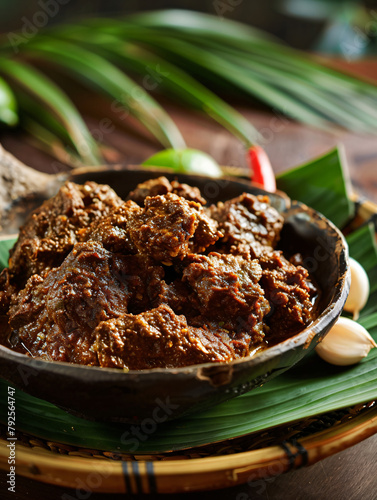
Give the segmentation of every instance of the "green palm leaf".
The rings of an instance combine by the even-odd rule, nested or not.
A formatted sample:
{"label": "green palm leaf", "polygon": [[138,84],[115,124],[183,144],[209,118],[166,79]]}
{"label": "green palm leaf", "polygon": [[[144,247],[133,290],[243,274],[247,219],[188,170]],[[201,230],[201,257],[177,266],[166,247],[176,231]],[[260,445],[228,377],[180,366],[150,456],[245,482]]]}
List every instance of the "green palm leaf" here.
{"label": "green palm leaf", "polygon": [[41,59],[51,62],[58,66],[84,83],[114,99],[116,103],[120,103],[148,129],[165,147],[181,148],[185,146],[183,138],[174,123],[161,107],[145,90],[110,63],[98,55],[83,48],[65,41],[57,40],[44,37],[29,44],[23,53],[36,55]]}
{"label": "green palm leaf", "polygon": [[86,25],[71,26],[68,30],[59,30],[53,35],[64,37],[99,53],[120,66],[137,74],[144,79],[145,85],[151,89],[160,88],[165,90],[170,95],[174,95],[177,100],[202,111],[218,122],[239,138],[248,146],[260,139],[259,133],[244,117],[216,95],[181,69],[147,50],[135,44],[128,42],[117,36],[109,34],[97,37],[90,37],[91,31]]}
{"label": "green palm leaf", "polygon": [[[173,37],[186,44],[195,46],[202,51],[202,58],[211,58],[214,53],[220,58],[229,56],[234,70],[243,65],[253,72],[258,64],[261,71],[270,73],[272,79],[264,81],[269,92],[269,85],[276,89],[281,89],[285,95],[293,95],[301,102],[301,106],[313,108],[321,117],[325,109],[327,118],[343,126],[357,130],[375,129],[377,87],[372,84],[325,67],[309,57],[303,57],[302,53],[289,48],[239,23],[230,22],[222,39],[222,33],[224,20],[197,13],[187,13],[179,15],[179,11],[167,11],[163,17],[160,12],[137,15],[130,18],[141,28],[138,32],[131,31],[130,37],[151,43],[151,36],[165,38],[163,50],[169,46],[165,42]],[[276,103],[276,107],[293,116],[282,101],[282,104]],[[255,95],[269,104],[273,103],[261,93]],[[317,102],[307,85],[312,88],[313,95],[320,93],[321,99]],[[329,109],[325,107],[326,96],[331,108],[331,115],[327,116]],[[362,114],[349,117],[349,114],[358,110]],[[168,49],[176,51],[176,42]],[[202,66],[200,73],[208,76],[204,70]],[[157,48],[161,49],[160,42],[157,40]],[[118,32],[122,30],[118,22]],[[251,89],[249,94],[254,95]],[[219,71],[218,76],[223,76]],[[301,115],[296,116],[301,120]],[[142,28],[148,28],[144,32]],[[237,36],[237,30],[241,35]]]}
{"label": "green palm leaf", "polygon": [[0,71],[14,82],[18,86],[20,86],[40,101],[52,111],[62,122],[68,131],[77,150],[84,160],[89,164],[100,164],[100,156],[95,144],[84,122],[74,106],[65,93],[50,80],[40,72],[28,65],[17,61],[0,58]]}
{"label": "green palm leaf", "polygon": [[[66,144],[62,142],[58,135],[51,131],[51,127],[47,128],[38,121],[29,116],[23,116],[22,121],[23,128],[32,136],[26,140],[37,148],[45,152],[59,161],[72,167],[72,168],[84,166],[81,157],[70,148]],[[62,134],[63,138],[66,135],[64,130]],[[60,130],[60,127],[55,127],[59,130]],[[46,121],[51,122],[48,118]]]}
{"label": "green palm leaf", "polygon": [[40,105],[40,103],[28,93],[24,92],[22,88],[18,88],[16,91],[17,99],[23,111],[21,122],[24,127],[25,123],[25,117],[30,118],[38,122],[40,126],[44,127],[61,139],[68,147],[74,148],[74,143],[69,133],[62,122],[55,115],[51,113],[49,109]]}
{"label": "green palm leaf", "polygon": [[[38,99],[48,111],[41,113],[41,126],[47,129],[49,120],[54,133],[66,147],[75,147],[84,162],[94,164],[100,161],[99,150],[73,106],[61,90],[38,71],[22,62],[20,58],[33,56],[62,70],[75,79],[122,104],[138,120],[166,147],[182,148],[185,143],[173,122],[147,91],[124,74],[130,71],[140,76],[145,84],[146,73],[154,71],[159,65],[162,77],[158,89],[184,103],[203,111],[237,136],[247,145],[261,141],[257,132],[246,119],[215,94],[224,89],[244,96],[246,100],[255,98],[299,121],[325,129],[332,123],[357,131],[375,134],[377,119],[377,87],[370,83],[326,67],[313,58],[287,47],[267,34],[239,23],[214,16],[192,12],[170,10],[130,16],[124,19],[91,19],[78,24],[43,29],[25,44],[15,47],[4,39],[0,44],[2,73],[6,81],[0,80],[0,120],[13,125],[17,119],[14,97],[6,83],[11,83],[17,99],[22,89]],[[35,120],[39,121],[37,108],[20,98],[20,115],[25,112]],[[68,136],[57,123],[56,118],[68,131]]]}
{"label": "green palm leaf", "polygon": [[219,79],[229,83],[235,88],[241,89],[248,94],[257,97],[277,109],[283,109],[285,113],[308,124],[316,125],[320,128],[327,128],[327,121],[323,115],[301,103],[294,97],[275,86],[264,81],[257,74],[248,73],[238,65],[225,59],[220,55],[179,39],[172,39],[164,33],[158,33],[148,30],[130,29],[117,20],[103,26],[103,31],[111,33],[116,32],[128,39],[141,43],[150,49],[156,51],[165,58],[171,59],[177,64],[184,66],[188,64],[191,69],[195,68],[198,75],[204,75],[218,84]]}
{"label": "green palm leaf", "polygon": [[61,120],[68,132],[78,152],[88,164],[101,164],[100,155],[92,138],[84,122],[74,106],[65,93],[50,80],[40,72],[28,65],[17,61],[0,58],[0,71],[15,83],[36,98],[46,106]]}
{"label": "green palm leaf", "polygon": [[233,86],[242,90],[251,96],[255,96],[269,104],[272,108],[283,109],[286,114],[305,123],[315,125],[321,128],[327,128],[326,117],[307,106],[303,106],[297,98],[290,95],[280,89],[276,85],[269,83],[255,73],[247,72],[238,65],[213,52],[206,52],[195,46],[182,41],[176,41],[173,45],[167,40],[156,37],[153,42],[158,46],[169,52],[174,53],[179,59],[188,61],[189,63],[199,67],[201,71],[206,70],[208,77],[212,80],[216,80],[220,78],[224,81],[229,83]]}
{"label": "green palm leaf", "polygon": [[[377,109],[373,100],[377,98],[377,90],[375,86],[354,78],[348,77],[340,73],[332,72],[326,68],[306,60],[302,61],[298,56],[289,53],[289,49],[285,49],[285,53],[281,54],[281,48],[276,46],[278,57],[273,50],[269,50],[266,46],[259,47],[259,44],[253,43],[250,52],[246,54],[238,49],[223,45],[208,39],[206,46],[218,55],[244,67],[246,71],[258,74],[269,83],[275,85],[288,93],[293,92],[299,99],[318,110],[325,115],[330,112],[328,119],[332,119],[331,115],[334,115],[334,120],[351,129],[362,129],[367,121],[371,128],[376,128]],[[349,113],[358,111],[363,113],[359,116],[353,116]],[[190,40],[196,44],[195,40]]]}
{"label": "green palm leaf", "polygon": [[[335,90],[340,85],[341,89],[347,88],[377,96],[377,89],[375,85],[325,66],[309,55],[286,46],[281,40],[276,40],[266,33],[241,23],[197,12],[177,10],[165,10],[132,15],[125,20],[146,28],[159,30],[161,34],[169,32],[175,36],[192,42],[196,40],[200,45],[214,44],[221,45],[223,50],[239,54],[247,54],[254,57],[258,55],[268,68],[272,63],[285,72],[294,72],[298,76],[307,75],[317,86],[332,85]],[[88,24],[104,29],[111,25],[113,20],[89,20]],[[120,28],[118,23],[118,33]]]}
{"label": "green palm leaf", "polygon": [[[129,15],[126,20],[135,24],[153,28],[159,28],[165,31],[170,29],[175,32],[186,33],[199,38],[204,37],[227,42],[227,43],[234,44],[238,47],[244,47],[249,40],[266,41],[272,41],[274,37],[262,31],[244,24],[212,15],[187,10],[169,9],[170,10],[152,11],[145,13]],[[98,21],[89,20],[89,23],[95,22],[98,27]]]}

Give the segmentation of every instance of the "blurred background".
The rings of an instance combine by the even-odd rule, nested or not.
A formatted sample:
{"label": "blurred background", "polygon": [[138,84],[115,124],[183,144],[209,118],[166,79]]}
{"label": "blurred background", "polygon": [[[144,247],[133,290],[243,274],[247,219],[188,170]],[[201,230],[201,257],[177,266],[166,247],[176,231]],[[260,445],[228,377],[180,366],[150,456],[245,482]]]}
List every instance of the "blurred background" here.
{"label": "blurred background", "polygon": [[[30,166],[51,173],[77,166],[120,163],[139,164],[163,148],[181,149],[186,146],[208,153],[221,164],[249,171],[245,148],[256,143],[265,149],[277,173],[316,157],[343,143],[350,161],[355,185],[362,170],[365,180],[363,190],[371,198],[375,181],[377,118],[377,0],[34,0],[0,0],[0,7],[0,141],[4,147]],[[136,16],[127,21],[126,15],[164,9],[183,9],[178,12]],[[233,20],[248,24],[257,30],[234,24]],[[200,14],[189,15],[188,10],[211,14],[207,17]],[[43,29],[65,24],[69,26],[48,31]]]}
{"label": "blurred background", "polygon": [[126,2],[118,0],[29,0],[1,0],[0,5],[0,30],[4,33],[21,29],[30,29],[30,24],[44,23],[43,11],[49,14],[46,24],[54,24],[96,15],[110,16],[148,10],[167,8],[191,9],[245,22],[274,34],[293,47],[329,54],[335,54],[349,60],[377,53],[377,6],[375,0],[217,0],[130,0]]}

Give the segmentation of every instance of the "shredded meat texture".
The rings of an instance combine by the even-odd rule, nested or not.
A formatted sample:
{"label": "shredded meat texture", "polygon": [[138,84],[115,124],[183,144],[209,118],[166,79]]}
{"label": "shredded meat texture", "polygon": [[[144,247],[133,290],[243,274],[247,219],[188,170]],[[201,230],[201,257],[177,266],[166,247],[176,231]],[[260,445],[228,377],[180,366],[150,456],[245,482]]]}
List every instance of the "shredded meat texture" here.
{"label": "shredded meat texture", "polygon": [[135,190],[130,192],[127,199],[133,201],[143,207],[146,197],[152,197],[160,195],[165,195],[169,193],[177,194],[179,196],[189,201],[193,201],[200,204],[205,205],[206,201],[201,195],[200,190],[196,187],[191,186],[174,180],[170,183],[166,177],[162,176],[155,179],[148,180],[138,185]]}
{"label": "shredded meat texture", "polygon": [[0,275],[0,342],[27,355],[47,360],[132,370],[179,367],[211,362],[228,362],[254,353],[297,333],[313,319],[315,312],[314,303],[319,292],[304,267],[300,265],[304,260],[300,254],[293,255],[290,262],[276,249],[284,219],[269,203],[268,197],[246,194],[207,208],[199,189],[161,177],[144,182],[129,194],[127,201],[121,200],[110,187],[89,182],[82,186],[67,182],[58,193],[34,212],[21,230],[19,239],[12,251],[9,266]]}
{"label": "shredded meat texture", "polygon": [[132,216],[129,228],[131,239],[140,253],[147,253],[155,260],[166,265],[171,265],[175,259],[182,260],[189,252],[202,252],[209,246],[215,243],[221,235],[217,230],[217,224],[209,219],[200,205],[194,202],[186,200],[172,193],[165,195],[149,197],[145,200],[145,206],[142,211]]}
{"label": "shredded meat texture", "polygon": [[142,213],[142,209],[133,201],[128,201],[115,209],[109,214],[99,221],[95,221],[89,228],[86,235],[86,239],[100,242],[106,249],[116,253],[133,254],[137,254],[137,249],[132,241],[130,234],[130,224],[131,218]]}
{"label": "shredded meat texture", "polygon": [[220,331],[216,334],[206,329],[189,326],[184,316],[178,315],[167,305],[162,305],[157,308],[137,315],[127,314],[123,315],[118,318],[100,323],[95,332],[96,336],[95,350],[98,354],[99,364],[104,367],[125,368],[130,370],[139,369],[181,367],[209,362],[222,362],[234,359],[235,353],[228,336]]}
{"label": "shredded meat texture", "polygon": [[172,186],[172,192],[190,201],[193,201],[202,205],[206,205],[206,200],[202,196],[200,190],[196,187],[190,186],[184,183],[180,183],[174,179],[171,184]]}
{"label": "shredded meat texture", "polygon": [[269,203],[269,198],[266,196],[255,196],[245,193],[238,197],[215,206],[210,207],[211,217],[219,222],[219,230],[224,234],[223,238],[219,241],[221,249],[227,253],[249,256],[255,258],[265,252],[267,246],[271,250],[275,247],[279,239],[280,232],[283,226],[283,218]]}
{"label": "shredded meat texture", "polygon": [[93,332],[97,325],[102,321],[119,316],[129,311],[138,312],[152,307],[161,292],[161,279],[164,273],[160,266],[151,266],[149,261],[142,256],[125,256],[108,252],[97,242],[78,243],[60,267],[53,270],[44,278],[34,274],[28,281],[25,288],[18,296],[17,300],[10,310],[10,325],[14,335],[27,349],[31,354],[51,360],[78,362],[85,364],[97,364],[95,355],[90,347],[93,342]]}
{"label": "shredded meat texture", "polygon": [[214,321],[220,327],[234,333],[244,332],[252,335],[256,343],[262,341],[264,336],[263,325],[263,318],[269,312],[270,307],[263,290],[258,283],[262,275],[262,270],[257,260],[246,260],[238,256],[210,253],[209,256],[191,256],[192,262],[183,270],[183,282],[187,282],[193,291],[198,311],[200,311],[199,317],[195,318],[195,323],[205,324],[209,321],[213,325]]}
{"label": "shredded meat texture", "polygon": [[16,286],[12,282],[9,271],[6,267],[0,274],[0,317],[7,314],[12,300],[12,297],[16,295],[17,291]]}
{"label": "shredded meat texture", "polygon": [[93,221],[97,221],[123,202],[108,185],[99,185],[94,182],[88,182],[83,185],[79,185],[69,182],[61,188],[56,196],[45,202],[34,212],[26,223],[20,230],[19,238],[11,253],[11,257],[9,261],[9,270],[12,276],[21,283],[25,283],[28,278],[34,274],[43,274],[51,269],[60,265],[76,243],[84,240],[87,228]]}
{"label": "shredded meat texture", "polygon": [[263,270],[262,277],[260,282],[271,305],[271,316],[266,318],[267,323],[270,327],[272,336],[277,340],[284,337],[284,333],[288,331],[293,333],[297,332],[303,328],[312,320],[313,309],[312,298],[318,292],[309,279],[309,275],[307,270],[301,266],[296,266],[288,261],[278,250],[273,252],[262,255],[259,261]]}

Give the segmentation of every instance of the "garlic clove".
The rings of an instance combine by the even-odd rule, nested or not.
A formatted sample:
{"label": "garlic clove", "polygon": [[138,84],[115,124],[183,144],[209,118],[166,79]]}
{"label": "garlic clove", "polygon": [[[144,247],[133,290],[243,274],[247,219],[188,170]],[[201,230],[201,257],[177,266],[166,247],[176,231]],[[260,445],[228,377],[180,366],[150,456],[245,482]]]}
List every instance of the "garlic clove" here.
{"label": "garlic clove", "polygon": [[320,343],[315,348],[318,355],[323,359],[329,363],[340,366],[345,366],[355,364],[359,362],[368,355],[370,349],[377,346],[373,339],[364,327],[352,320],[341,316],[330,331]]}
{"label": "garlic clove", "polygon": [[359,315],[359,311],[361,311],[366,304],[369,297],[370,290],[370,286],[369,281],[367,274],[362,266],[354,259],[350,257],[349,261],[351,274],[351,282],[350,291],[346,302],[344,308],[347,312],[351,312],[354,316],[353,318],[354,320],[358,319]]}

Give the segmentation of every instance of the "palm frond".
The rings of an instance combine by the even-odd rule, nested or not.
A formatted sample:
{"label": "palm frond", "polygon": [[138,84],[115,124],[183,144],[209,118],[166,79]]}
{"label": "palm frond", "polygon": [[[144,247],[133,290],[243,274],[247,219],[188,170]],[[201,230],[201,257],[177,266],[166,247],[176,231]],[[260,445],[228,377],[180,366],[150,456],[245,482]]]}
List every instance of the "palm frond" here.
{"label": "palm frond", "polygon": [[[74,146],[83,160],[88,163],[98,163],[100,157],[97,144],[91,138],[85,125],[65,93],[72,94],[65,82],[53,83],[43,74],[47,64],[122,105],[165,147],[182,148],[185,142],[174,122],[151,95],[157,87],[149,84],[157,74],[158,90],[182,103],[201,111],[221,124],[248,146],[262,142],[262,138],[251,124],[218,95],[225,90],[243,96],[245,104],[256,99],[278,111],[306,124],[327,130],[334,125],[364,133],[377,133],[377,85],[327,67],[316,58],[290,48],[263,32],[240,23],[197,12],[169,10],[144,13],[116,19],[90,19],[77,23],[43,29],[26,44],[20,44],[15,54],[8,40],[0,41],[0,71],[5,81],[0,80],[0,120],[11,123],[17,120],[12,90],[18,98],[22,91],[36,97],[41,106],[41,125],[45,127],[49,120],[45,110],[67,129],[68,135],[50,119],[54,134],[68,147]],[[27,114],[38,121],[38,109],[22,98],[19,99],[20,115]],[[37,59],[38,70],[32,67]],[[130,77],[137,76],[139,83]]]}
{"label": "palm frond", "polygon": [[26,132],[29,132],[31,137],[27,139],[29,143],[38,149],[45,152],[59,161],[73,168],[76,168],[84,166],[81,157],[72,150],[66,146],[65,142],[62,142],[58,135],[54,134],[50,129],[42,125],[30,116],[24,116],[21,121]]}
{"label": "palm frond", "polygon": [[37,55],[39,59],[48,61],[68,72],[83,83],[115,100],[123,106],[149,130],[165,147],[181,148],[185,146],[185,142],[175,124],[159,104],[139,85],[102,57],[95,53],[66,41],[58,40],[47,37],[41,37],[34,42],[30,43],[25,52],[29,54]]}
{"label": "palm frond", "polygon": [[75,42],[99,53],[104,57],[118,65],[126,71],[131,71],[144,79],[145,86],[153,90],[158,87],[170,95],[174,95],[177,100],[202,111],[222,125],[249,146],[261,139],[258,132],[242,115],[211,91],[194,79],[186,72],[146,49],[114,35],[108,34],[94,38],[90,36],[90,29],[84,25],[71,27],[69,30],[57,31],[55,35]]}
{"label": "palm frond", "polygon": [[42,103],[55,115],[60,119],[70,136],[78,152],[87,163],[93,165],[101,163],[99,151],[92,137],[83,120],[74,105],[63,91],[53,82],[40,72],[26,63],[8,59],[0,58],[0,70],[2,74],[7,76],[15,85],[20,87],[25,90]]}
{"label": "palm frond", "polygon": [[[321,116],[325,110],[325,118],[344,127],[357,130],[375,129],[376,101],[372,102],[377,96],[377,87],[370,83],[329,68],[318,63],[315,59],[276,42],[271,38],[261,35],[258,31],[231,21],[222,40],[223,20],[198,13],[186,13],[179,15],[179,11],[169,11],[162,15],[158,12],[138,15],[131,18],[143,30],[131,31],[130,37],[141,40],[147,44],[151,43],[151,37],[165,39],[177,38],[181,41],[202,50],[202,60],[215,54],[220,58],[227,57],[234,69],[244,66],[251,72],[258,71],[269,72],[271,79],[262,82],[267,86],[266,96],[256,90],[255,94],[251,91],[251,95],[255,95],[269,104],[268,96],[269,86],[279,89],[285,94],[295,97],[302,106],[311,108]],[[290,113],[284,102],[275,104],[276,108],[288,114]],[[326,99],[331,106],[331,112],[324,105]],[[321,98],[320,102],[315,101],[319,93]],[[169,48],[176,50],[176,43]],[[118,32],[122,31],[118,22]],[[165,42],[163,51],[168,47]],[[354,112],[357,116],[348,116]],[[249,83],[253,82],[252,75]],[[296,115],[299,120],[302,116]]]}

